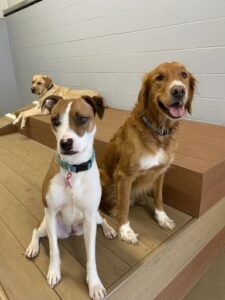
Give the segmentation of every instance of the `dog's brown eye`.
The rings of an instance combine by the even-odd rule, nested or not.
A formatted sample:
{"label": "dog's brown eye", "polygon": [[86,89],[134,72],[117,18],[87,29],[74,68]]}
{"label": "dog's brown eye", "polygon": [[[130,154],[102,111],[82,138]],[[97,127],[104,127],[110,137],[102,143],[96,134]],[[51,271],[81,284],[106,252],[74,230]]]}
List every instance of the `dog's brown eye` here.
{"label": "dog's brown eye", "polygon": [[182,73],[181,71],[181,75],[185,80],[188,76],[187,72],[183,71]]}
{"label": "dog's brown eye", "polygon": [[55,117],[51,119],[52,125],[55,127],[59,127],[57,126],[61,125],[61,123],[58,117]]}
{"label": "dog's brown eye", "polygon": [[162,81],[164,78],[165,77],[161,74],[160,74],[154,79],[157,81]]}
{"label": "dog's brown eye", "polygon": [[75,121],[77,125],[82,125],[88,122],[89,118],[87,117],[80,116],[76,117],[76,120]]}
{"label": "dog's brown eye", "polygon": [[41,82],[36,83],[39,85],[41,85]]}

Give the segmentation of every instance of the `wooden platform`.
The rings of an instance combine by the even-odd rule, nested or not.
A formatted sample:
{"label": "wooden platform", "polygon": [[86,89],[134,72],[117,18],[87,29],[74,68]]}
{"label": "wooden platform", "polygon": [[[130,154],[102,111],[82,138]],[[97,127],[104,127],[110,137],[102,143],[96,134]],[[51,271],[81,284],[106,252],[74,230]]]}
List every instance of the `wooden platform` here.
{"label": "wooden platform", "polygon": [[[89,299],[85,282],[85,261],[83,237],[74,237],[60,241],[62,280],[56,288],[52,289],[48,286],[45,277],[47,272],[49,259],[48,239],[42,239],[39,257],[31,261],[25,258],[24,252],[31,238],[33,228],[37,226],[43,216],[43,209],[41,201],[41,186],[43,178],[47,170],[54,151],[47,147],[18,133],[0,137],[0,237],[1,241],[0,254],[0,299],[35,299]],[[159,228],[153,218],[153,212],[142,207],[135,206],[131,210],[130,220],[135,230],[140,233],[140,243],[136,246],[125,244],[118,239],[111,241],[105,239],[99,228],[97,236],[97,265],[99,273],[108,293],[107,299],[153,299],[162,292],[167,293],[166,288],[191,262],[225,226],[225,199],[223,199],[198,220],[167,205],[166,210],[175,221],[177,225],[173,231]],[[115,220],[109,219],[110,223],[116,227]],[[7,120],[1,119],[0,126],[4,125]],[[225,233],[222,238],[225,240]],[[186,288],[186,284],[181,285]]]}
{"label": "wooden platform", "polygon": [[[225,127],[189,121],[182,121],[179,129],[178,138],[178,147],[173,165],[166,174],[164,188],[164,200],[170,205],[194,217],[199,217],[225,195]],[[124,122],[130,112],[114,109],[107,109],[103,121],[97,120],[97,133],[95,141],[95,146],[97,158],[101,156],[107,143],[116,131]],[[38,116],[29,118],[27,129],[20,132],[37,141],[54,149],[55,147],[55,139],[51,130],[50,125],[49,116]]]}
{"label": "wooden platform", "polygon": [[[72,237],[66,240],[60,241],[60,248],[62,259],[62,268],[63,280],[55,290],[50,289],[45,280],[45,275],[47,271],[49,257],[47,240],[43,239],[39,256],[33,261],[28,260],[22,255],[31,238],[32,230],[36,227],[43,217],[43,209],[41,199],[41,187],[42,181],[51,161],[54,151],[17,133],[0,138],[1,145],[0,152],[0,187],[1,191],[0,200],[0,233],[2,242],[0,249],[0,282],[7,295],[11,299],[22,299],[26,290],[26,299],[57,299],[61,297],[65,299],[72,299],[73,295],[77,299],[88,299],[85,281],[85,261],[83,237]],[[127,245],[119,240],[107,241],[99,228],[97,240],[97,260],[99,273],[104,283],[107,288],[116,287],[116,283],[154,250],[171,237],[185,225],[191,221],[191,217],[172,208],[167,207],[167,211],[177,224],[176,229],[172,232],[160,228],[146,210],[140,207],[135,207],[131,213],[131,221],[136,231],[141,233],[139,246]]]}

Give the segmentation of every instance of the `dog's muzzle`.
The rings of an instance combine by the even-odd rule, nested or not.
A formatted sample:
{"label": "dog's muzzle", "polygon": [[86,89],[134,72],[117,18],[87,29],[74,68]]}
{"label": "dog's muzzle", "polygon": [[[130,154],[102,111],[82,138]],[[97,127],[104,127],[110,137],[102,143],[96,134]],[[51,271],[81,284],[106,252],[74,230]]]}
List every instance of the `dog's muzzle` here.
{"label": "dog's muzzle", "polygon": [[178,103],[182,102],[186,93],[185,87],[182,85],[176,85],[172,87],[170,91],[171,97],[171,101],[174,103]]}
{"label": "dog's muzzle", "polygon": [[31,90],[31,91],[34,95],[35,92],[35,88],[32,87]]}
{"label": "dog's muzzle", "polygon": [[77,153],[77,152],[72,150],[73,146],[73,140],[74,139],[70,138],[66,140],[64,139],[63,138],[60,142],[61,152],[61,154],[66,155],[72,155]]}

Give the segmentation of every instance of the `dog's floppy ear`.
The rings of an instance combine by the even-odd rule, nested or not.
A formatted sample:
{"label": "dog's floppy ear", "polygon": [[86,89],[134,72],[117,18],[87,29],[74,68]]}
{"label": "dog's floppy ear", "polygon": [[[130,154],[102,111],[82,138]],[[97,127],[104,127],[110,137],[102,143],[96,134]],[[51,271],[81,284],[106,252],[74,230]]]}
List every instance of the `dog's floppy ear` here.
{"label": "dog's floppy ear", "polygon": [[42,76],[42,77],[45,82],[45,86],[48,90],[52,85],[52,79],[50,77],[46,76]]}
{"label": "dog's floppy ear", "polygon": [[142,104],[143,108],[146,108],[147,102],[149,97],[150,87],[150,76],[148,72],[144,77],[143,80],[142,84],[141,89],[138,96],[138,102]]}
{"label": "dog's floppy ear", "polygon": [[189,75],[189,94],[188,99],[186,105],[186,109],[187,109],[189,114],[191,114],[192,110],[192,102],[195,90],[196,84],[196,79],[194,77],[190,72]]}
{"label": "dog's floppy ear", "polygon": [[53,95],[49,96],[43,100],[41,108],[42,114],[46,108],[49,112],[50,113],[53,107],[58,101],[64,99],[61,97],[56,95]]}
{"label": "dog's floppy ear", "polygon": [[103,117],[105,108],[105,104],[104,99],[100,96],[95,96],[91,97],[87,95],[82,96],[82,97],[93,109],[94,113],[97,113],[98,116],[101,120]]}

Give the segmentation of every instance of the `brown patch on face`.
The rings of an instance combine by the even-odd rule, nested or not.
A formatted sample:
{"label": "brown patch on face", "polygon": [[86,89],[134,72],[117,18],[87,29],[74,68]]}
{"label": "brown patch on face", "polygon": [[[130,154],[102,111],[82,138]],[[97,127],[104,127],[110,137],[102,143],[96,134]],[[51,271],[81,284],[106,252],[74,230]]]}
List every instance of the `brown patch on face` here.
{"label": "brown patch on face", "polygon": [[[52,127],[55,132],[57,129],[61,124],[61,118],[65,111],[68,104],[70,100],[65,100],[62,98],[61,98],[53,105],[50,111],[51,113],[51,117],[50,115]],[[50,97],[47,98],[51,98],[51,95]]]}
{"label": "brown patch on face", "polygon": [[71,129],[75,131],[79,136],[83,136],[86,132],[90,132],[93,130],[95,123],[94,112],[92,107],[81,98],[79,98],[81,99],[73,100],[70,111],[69,117],[69,121]]}
{"label": "brown patch on face", "polygon": [[[80,136],[84,136],[85,132],[90,132],[93,130],[95,123],[95,115],[93,109],[84,99],[80,98],[76,99],[68,100],[63,99],[59,99],[56,104],[52,107],[51,112],[51,119],[53,130],[57,131],[57,127],[61,125],[61,118],[65,112],[67,107],[70,102],[72,102],[71,107],[69,113],[69,122],[70,128]],[[52,97],[47,97],[50,98]]]}
{"label": "brown patch on face", "polygon": [[188,99],[185,106],[188,111],[191,112],[191,104],[194,92],[195,84],[195,80],[192,74],[187,70],[185,66],[176,62],[170,63],[164,63],[160,65],[152,71],[145,75],[140,93],[139,94],[139,101],[142,105],[144,109],[149,109],[155,113],[159,113],[164,114],[160,106],[161,104],[165,107],[169,107],[172,103],[171,98],[171,94],[170,88],[173,81],[180,81],[185,87],[188,94]]}

